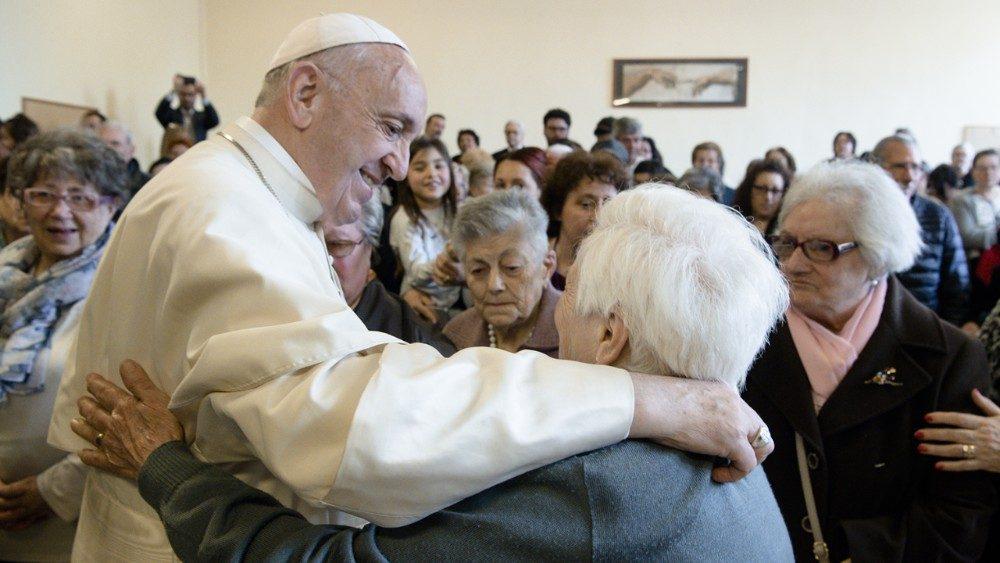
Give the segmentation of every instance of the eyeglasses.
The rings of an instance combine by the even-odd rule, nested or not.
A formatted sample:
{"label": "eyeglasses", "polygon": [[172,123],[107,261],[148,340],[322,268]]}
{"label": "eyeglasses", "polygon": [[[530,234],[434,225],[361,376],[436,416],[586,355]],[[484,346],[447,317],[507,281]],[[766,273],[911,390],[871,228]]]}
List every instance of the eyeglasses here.
{"label": "eyeglasses", "polygon": [[365,242],[364,238],[357,241],[343,240],[339,240],[327,242],[327,249],[329,254],[335,258],[344,258],[352,254],[356,248]]}
{"label": "eyeglasses", "polygon": [[757,185],[753,185],[752,188],[753,190],[767,195],[774,196],[779,196],[784,193],[784,189],[780,188],[774,188],[769,186]]}
{"label": "eyeglasses", "polygon": [[28,205],[38,209],[49,209],[55,206],[57,202],[64,201],[69,206],[71,210],[81,212],[89,212],[94,210],[105,197],[96,194],[78,193],[61,194],[41,188],[30,188],[23,191],[23,196],[24,202]]}
{"label": "eyeglasses", "polygon": [[813,239],[802,241],[798,241],[795,237],[787,235],[771,235],[768,240],[778,258],[783,261],[789,258],[797,248],[801,248],[807,258],[815,262],[832,262],[846,252],[860,247],[859,243],[855,242],[839,243],[827,240]]}

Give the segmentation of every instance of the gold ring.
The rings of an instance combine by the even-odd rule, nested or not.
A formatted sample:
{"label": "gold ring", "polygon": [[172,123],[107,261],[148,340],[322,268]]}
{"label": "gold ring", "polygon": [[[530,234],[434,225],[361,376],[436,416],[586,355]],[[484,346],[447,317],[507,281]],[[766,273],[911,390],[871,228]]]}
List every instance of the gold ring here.
{"label": "gold ring", "polygon": [[962,452],[964,457],[970,459],[975,457],[976,453],[976,445],[964,444],[962,447]]}
{"label": "gold ring", "polygon": [[104,437],[106,435],[102,432],[99,432],[95,437],[94,442],[97,447],[100,448]]}

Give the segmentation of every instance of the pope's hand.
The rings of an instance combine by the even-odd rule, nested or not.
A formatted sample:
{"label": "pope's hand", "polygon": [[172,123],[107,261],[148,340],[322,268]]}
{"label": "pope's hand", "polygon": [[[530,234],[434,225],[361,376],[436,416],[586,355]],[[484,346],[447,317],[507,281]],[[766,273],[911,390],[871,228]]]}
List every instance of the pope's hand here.
{"label": "pope's hand", "polygon": [[155,385],[141,366],[128,359],[120,365],[120,374],[127,390],[123,390],[99,375],[92,373],[87,376],[87,389],[93,397],[83,397],[77,402],[82,418],[74,419],[71,424],[72,430],[98,448],[82,450],[79,454],[84,463],[126,478],[134,479],[150,454],[166,442],[183,440],[183,431],[177,419],[168,408],[169,396]]}
{"label": "pope's hand", "polygon": [[635,395],[635,411],[629,437],[647,439],[681,450],[727,458],[732,462],[729,467],[718,467],[713,470],[713,478],[720,482],[736,481],[746,476],[773,451],[775,445],[771,442],[754,449],[750,444],[765,425],[756,412],[747,405],[733,389],[721,383],[632,373]]}

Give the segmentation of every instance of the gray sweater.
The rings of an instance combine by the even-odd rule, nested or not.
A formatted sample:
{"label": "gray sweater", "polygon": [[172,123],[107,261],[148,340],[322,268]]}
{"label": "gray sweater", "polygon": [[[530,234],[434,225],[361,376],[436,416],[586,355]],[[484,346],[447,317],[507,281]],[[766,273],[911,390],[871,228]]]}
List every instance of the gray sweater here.
{"label": "gray sweater", "polygon": [[211,466],[197,461],[180,441],[166,444],[153,453],[139,475],[140,494],[159,512],[174,550],[184,561],[374,561],[399,560],[481,561],[630,560],[705,561],[792,561],[792,552],[786,529],[763,471],[758,470],[738,483],[721,485],[711,482],[711,460],[638,441],[627,441],[540,468],[484,491],[407,527],[381,528],[370,525],[361,530],[312,524],[264,493]]}

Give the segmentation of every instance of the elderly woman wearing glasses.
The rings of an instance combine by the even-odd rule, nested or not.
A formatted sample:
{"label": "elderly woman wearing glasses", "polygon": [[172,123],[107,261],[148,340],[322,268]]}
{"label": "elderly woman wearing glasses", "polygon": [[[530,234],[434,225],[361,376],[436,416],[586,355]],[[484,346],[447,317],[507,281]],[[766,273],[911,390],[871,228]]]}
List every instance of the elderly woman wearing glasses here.
{"label": "elderly woman wearing glasses", "polygon": [[83,487],[84,468],[76,457],[47,446],[46,437],[54,399],[70,344],[75,336],[80,312],[111,229],[111,220],[123,197],[126,178],[124,162],[98,139],[75,132],[55,132],[38,135],[17,147],[8,164],[8,189],[19,199],[30,234],[0,251],[0,467],[0,553],[5,560],[53,560],[69,558]]}
{"label": "elderly woman wearing glasses", "polygon": [[930,411],[972,411],[970,391],[987,385],[986,359],[982,346],[917,302],[892,275],[910,267],[921,249],[920,227],[903,193],[883,171],[869,164],[853,162],[842,164],[824,164],[796,178],[783,203],[777,235],[770,239],[791,290],[791,305],[769,344],[751,369],[744,398],[763,418],[780,447],[763,463],[786,522],[798,560],[810,560],[816,552],[833,560],[975,560],[983,549],[989,516],[996,506],[995,488],[984,474],[935,472],[932,460],[919,454],[914,432],[923,426],[923,416]]}
{"label": "elderly woman wearing glasses", "polygon": [[469,201],[459,211],[452,229],[452,245],[461,261],[474,306],[455,317],[444,327],[444,334],[460,349],[476,346],[498,347],[511,352],[532,349],[558,358],[559,337],[555,327],[554,314],[561,293],[553,287],[549,280],[555,268],[555,252],[549,250],[546,232],[548,217],[535,196],[526,190],[503,190]]}

